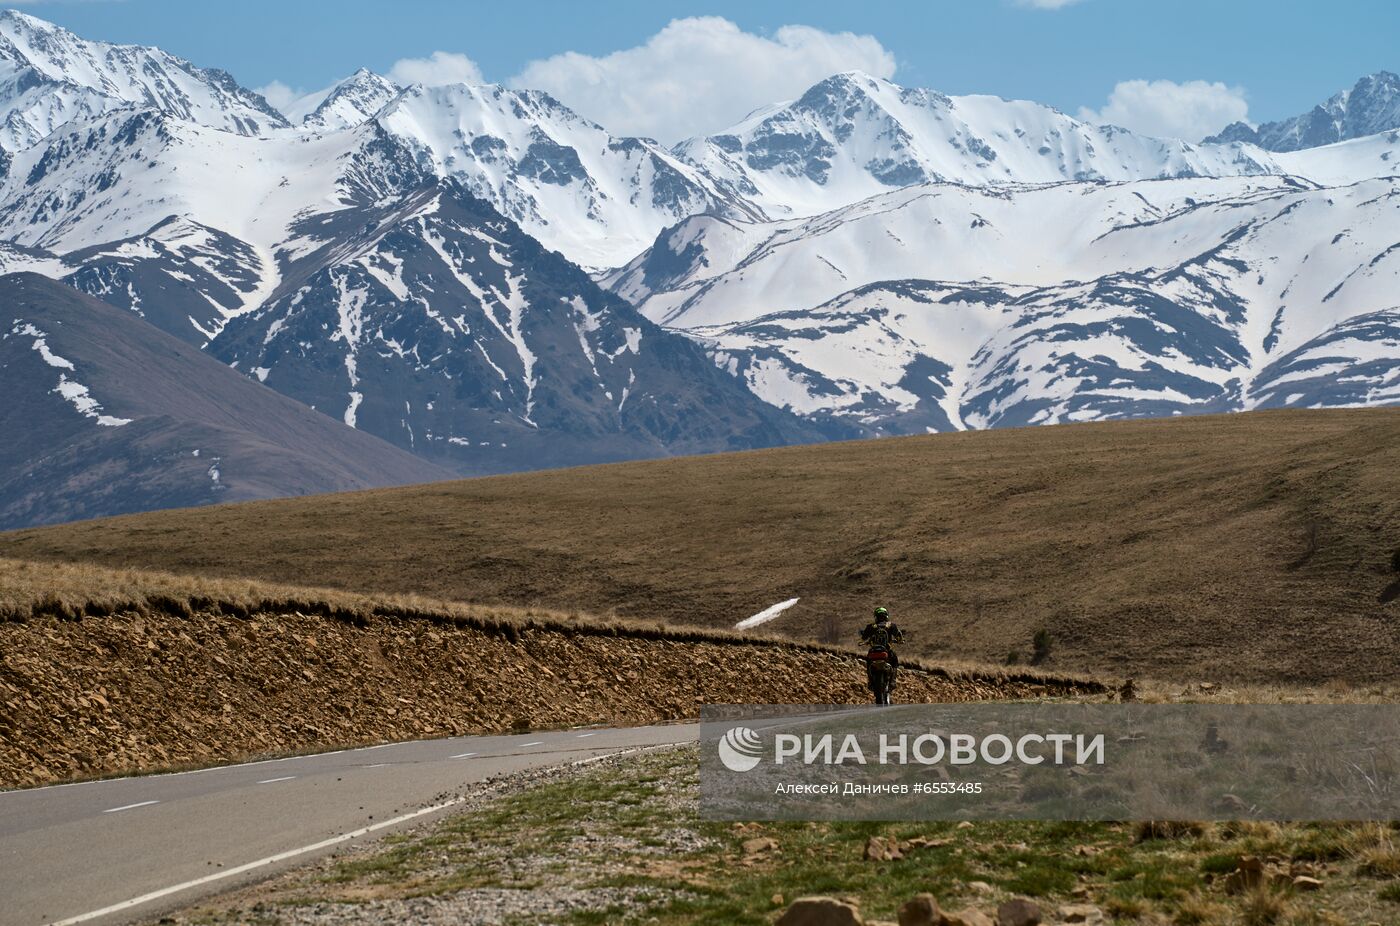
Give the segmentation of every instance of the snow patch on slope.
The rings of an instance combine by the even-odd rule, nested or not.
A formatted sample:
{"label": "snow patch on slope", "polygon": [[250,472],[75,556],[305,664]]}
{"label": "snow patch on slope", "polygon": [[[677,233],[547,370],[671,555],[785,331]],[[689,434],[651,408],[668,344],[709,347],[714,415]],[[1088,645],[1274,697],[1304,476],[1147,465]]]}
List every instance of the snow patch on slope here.
{"label": "snow patch on slope", "polygon": [[58,385],[51,391],[59,395],[85,417],[94,418],[99,426],[110,427],[119,427],[130,423],[132,419],[126,419],[104,414],[102,405],[91,395],[88,387],[68,377],[68,372],[76,373],[76,368],[72,362],[54,353],[48,346],[48,334],[32,324],[17,320],[11,330],[10,335],[32,338],[32,349],[39,354],[45,364],[64,372],[60,372]]}

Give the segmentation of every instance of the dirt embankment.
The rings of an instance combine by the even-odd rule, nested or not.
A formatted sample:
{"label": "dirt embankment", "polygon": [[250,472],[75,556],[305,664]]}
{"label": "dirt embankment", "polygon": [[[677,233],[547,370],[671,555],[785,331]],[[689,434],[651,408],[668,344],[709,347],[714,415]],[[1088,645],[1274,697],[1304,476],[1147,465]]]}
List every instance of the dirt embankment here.
{"label": "dirt embankment", "polygon": [[[457,621],[375,615],[349,617],[287,613],[228,614],[215,609],[184,616],[145,609],[76,619],[42,615],[0,624],[0,786],[21,786],[73,777],[222,761],[258,755],[389,740],[593,723],[628,724],[692,717],[704,702],[864,702],[862,665],[851,656],[791,644],[717,639],[634,628],[480,621],[472,625]],[[966,700],[1076,691],[1075,684],[1024,676],[978,678],[909,671],[901,681],[901,700]]]}

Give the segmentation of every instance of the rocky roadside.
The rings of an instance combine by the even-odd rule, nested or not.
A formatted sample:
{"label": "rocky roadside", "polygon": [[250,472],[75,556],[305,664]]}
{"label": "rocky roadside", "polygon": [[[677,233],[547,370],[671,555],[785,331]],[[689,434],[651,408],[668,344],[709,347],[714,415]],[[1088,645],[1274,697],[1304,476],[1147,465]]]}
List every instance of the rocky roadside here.
{"label": "rocky roadside", "polygon": [[[704,703],[862,703],[868,700],[861,663],[849,655],[781,642],[708,640],[687,634],[643,633],[614,628],[511,625],[481,627],[378,615],[353,621],[297,612],[232,615],[216,611],[185,616],[125,611],[73,620],[47,616],[0,623],[0,787],[25,786],[83,776],[130,773],[396,740],[593,724],[628,725],[695,717]],[[1099,689],[1089,683],[906,671],[900,684],[901,701],[960,701],[1077,693]]]}
{"label": "rocky roadside", "polygon": [[[599,883],[614,878],[624,879],[632,871],[625,859],[640,854],[657,859],[709,850],[712,843],[688,827],[669,826],[642,841],[584,821],[570,821],[564,833],[551,833],[527,851],[506,832],[500,840],[474,838],[473,825],[495,832],[494,811],[513,817],[512,801],[527,801],[541,789],[577,786],[593,791],[611,777],[667,768],[678,759],[694,763],[693,749],[667,748],[613,756],[600,760],[532,770],[494,779],[471,790],[461,812],[449,820],[416,826],[382,843],[370,843],[162,918],[156,926],[230,926],[249,923],[282,926],[365,926],[382,923],[410,923],[425,926],[520,926],[524,924],[564,924],[593,915],[595,922],[631,921],[659,902],[683,899],[686,892],[661,892],[647,885]],[[689,789],[671,788],[648,793],[649,812],[668,822],[694,812],[695,794]]]}

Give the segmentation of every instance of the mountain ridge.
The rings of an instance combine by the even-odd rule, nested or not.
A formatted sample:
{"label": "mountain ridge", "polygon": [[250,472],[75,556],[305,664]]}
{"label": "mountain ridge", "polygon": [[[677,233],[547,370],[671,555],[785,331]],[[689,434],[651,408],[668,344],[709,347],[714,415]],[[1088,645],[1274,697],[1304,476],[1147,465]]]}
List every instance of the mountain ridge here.
{"label": "mountain ridge", "polygon": [[1216,135],[1203,139],[1203,144],[1245,142],[1273,152],[1290,152],[1323,146],[1400,129],[1400,76],[1384,70],[1360,78],[1352,88],[1340,92],[1306,113],[1254,127],[1242,122],[1232,123]]}
{"label": "mountain ridge", "polygon": [[0,342],[7,400],[0,416],[0,433],[24,438],[6,441],[0,456],[0,525],[14,527],[146,510],[447,479],[452,473],[336,422],[253,382],[195,348],[166,335],[140,319],[37,273],[0,276]]}
{"label": "mountain ridge", "polygon": [[225,71],[197,66],[154,47],[88,41],[57,25],[15,10],[0,11],[0,146],[11,152],[27,147],[74,118],[90,117],[128,105],[155,107],[176,116],[245,135],[254,135],[289,123],[257,93],[243,88]]}

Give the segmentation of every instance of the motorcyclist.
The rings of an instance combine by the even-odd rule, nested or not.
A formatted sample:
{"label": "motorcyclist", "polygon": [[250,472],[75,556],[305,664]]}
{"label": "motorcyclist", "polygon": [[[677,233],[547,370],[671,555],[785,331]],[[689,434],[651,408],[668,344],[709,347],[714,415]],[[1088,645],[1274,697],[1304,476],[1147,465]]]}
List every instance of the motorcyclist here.
{"label": "motorcyclist", "polygon": [[[872,651],[882,651],[888,654],[887,661],[891,668],[898,668],[898,658],[893,644],[904,643],[904,636],[896,624],[889,620],[888,610],[883,607],[877,607],[874,612],[874,620],[865,626],[860,635],[861,641]],[[868,671],[873,672],[873,667],[868,666]],[[892,679],[890,688],[894,687]]]}

